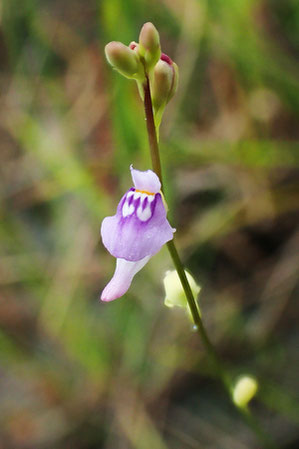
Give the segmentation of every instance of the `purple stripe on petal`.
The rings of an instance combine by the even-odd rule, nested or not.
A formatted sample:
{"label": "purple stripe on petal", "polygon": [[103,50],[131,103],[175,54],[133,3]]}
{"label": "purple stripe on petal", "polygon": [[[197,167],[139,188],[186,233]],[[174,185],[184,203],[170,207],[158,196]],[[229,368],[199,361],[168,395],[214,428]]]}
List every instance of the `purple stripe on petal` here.
{"label": "purple stripe on petal", "polygon": [[145,198],[142,205],[142,206],[143,211],[146,207],[148,203],[148,199],[146,196]]}
{"label": "purple stripe on petal", "polygon": [[115,272],[111,280],[107,285],[103,291],[101,295],[101,300],[106,302],[111,301],[120,297],[126,293],[130,286],[133,278],[138,271],[140,271],[150,258],[150,255],[141,260],[134,262],[130,262],[123,259],[117,259]]}
{"label": "purple stripe on petal", "polygon": [[141,199],[139,198],[141,197],[137,198],[138,199],[134,200],[134,204],[135,210],[139,207]]}
{"label": "purple stripe on petal", "polygon": [[134,195],[130,195],[129,199],[128,200],[128,205],[130,206],[132,204]]}

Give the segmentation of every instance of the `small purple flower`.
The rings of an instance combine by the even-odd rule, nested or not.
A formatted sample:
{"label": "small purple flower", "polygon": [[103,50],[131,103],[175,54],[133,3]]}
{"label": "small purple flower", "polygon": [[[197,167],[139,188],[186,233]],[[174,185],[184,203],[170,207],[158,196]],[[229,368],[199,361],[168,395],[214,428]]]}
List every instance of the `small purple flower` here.
{"label": "small purple flower", "polygon": [[101,296],[101,300],[106,301],[111,301],[125,294],[129,287],[135,274],[140,271],[152,256],[157,253],[164,244],[173,238],[174,230],[170,225],[166,217],[166,211],[160,190],[161,184],[157,175],[152,170],[142,171],[136,170],[131,166],[131,173],[134,185],[134,188],[129,189],[120,201],[115,215],[104,219],[101,228],[101,234],[104,245],[111,254],[117,258],[115,273],[113,277],[103,291]]}

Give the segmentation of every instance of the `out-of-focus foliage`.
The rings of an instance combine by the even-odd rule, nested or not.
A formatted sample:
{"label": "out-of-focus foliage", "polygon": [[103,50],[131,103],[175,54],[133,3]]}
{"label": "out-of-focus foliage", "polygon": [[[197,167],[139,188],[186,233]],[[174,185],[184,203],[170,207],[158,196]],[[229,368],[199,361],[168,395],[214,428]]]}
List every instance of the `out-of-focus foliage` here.
{"label": "out-of-focus foliage", "polygon": [[253,434],[241,422],[216,381],[192,326],[182,310],[164,308],[163,275],[172,265],[165,248],[137,275],[127,296],[110,304],[98,304],[98,294],[113,273],[114,262],[99,242],[99,227],[104,215],[112,214],[121,195],[130,185],[128,166],[146,170],[150,165],[142,107],[134,82],[123,79],[105,63],[103,48],[109,40],[136,41],[142,23],[152,21],[160,32],[163,49],[180,67],[180,88],[167,108],[161,129],[162,157],[170,215],[176,229],[178,247],[186,265],[201,286],[200,302],[203,319],[217,350],[236,376],[252,373],[259,383],[259,390],[251,406],[255,415],[281,448],[294,449],[299,445],[298,323],[299,209],[298,175],[299,51],[299,6],[297,0],[165,0],[148,2],[144,0],[5,0],[1,3],[0,218],[0,449],[96,449],[260,448]]}

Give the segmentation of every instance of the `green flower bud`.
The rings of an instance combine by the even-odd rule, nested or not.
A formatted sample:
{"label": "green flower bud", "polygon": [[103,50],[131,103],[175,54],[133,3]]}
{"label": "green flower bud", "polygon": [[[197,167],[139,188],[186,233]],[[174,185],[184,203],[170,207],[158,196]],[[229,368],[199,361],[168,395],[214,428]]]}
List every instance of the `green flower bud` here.
{"label": "green flower bud", "polygon": [[124,76],[128,78],[140,79],[142,75],[143,70],[142,65],[136,52],[127,46],[119,42],[112,41],[105,46],[105,51],[106,57],[109,63],[120,73]]}
{"label": "green flower bud", "polygon": [[238,379],[238,380],[235,385],[233,391],[233,400],[235,404],[239,407],[243,408],[246,407],[249,402],[255,395],[258,389],[258,384],[255,378],[254,378],[250,376],[243,376]]}
{"label": "green flower bud", "polygon": [[155,27],[151,22],[146,22],[143,26],[140,32],[139,39],[139,49],[138,49],[140,56],[144,59],[145,65],[147,70],[150,70],[159,60],[161,54],[159,33]]}
{"label": "green flower bud", "polygon": [[153,108],[154,108],[155,121],[157,128],[159,127],[166,104],[168,103],[175,93],[177,89],[178,85],[178,67],[166,54],[162,53],[161,58],[155,66],[151,78],[151,88]]}
{"label": "green flower bud", "polygon": [[172,62],[168,56],[166,61],[166,55],[162,54],[161,58],[155,66],[152,78],[151,86],[153,106],[157,111],[161,106],[165,106],[173,96],[177,88],[178,82],[178,72],[177,65]]}
{"label": "green flower bud", "polygon": [[156,65],[155,64],[151,85],[151,89],[153,106],[155,110],[159,109],[161,106],[166,104],[169,96],[173,81],[173,71],[172,67],[165,62],[160,59]]}
{"label": "green flower bud", "polygon": [[[163,281],[166,295],[165,298],[164,303],[166,306],[171,308],[175,306],[186,308],[188,311],[189,309],[186,297],[177,272],[178,271],[174,270],[172,271],[167,271]],[[196,299],[199,293],[201,288],[197,285],[192,275],[185,270],[186,275],[193,294]]]}

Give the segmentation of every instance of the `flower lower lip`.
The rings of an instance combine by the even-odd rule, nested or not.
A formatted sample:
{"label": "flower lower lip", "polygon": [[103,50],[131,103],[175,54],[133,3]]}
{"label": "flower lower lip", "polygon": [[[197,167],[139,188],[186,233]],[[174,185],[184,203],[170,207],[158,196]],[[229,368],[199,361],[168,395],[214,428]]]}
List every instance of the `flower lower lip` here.
{"label": "flower lower lip", "polygon": [[133,278],[144,266],[150,258],[150,256],[146,256],[146,257],[138,261],[134,262],[123,259],[117,259],[116,269],[113,277],[103,291],[101,295],[101,301],[108,302],[120,297],[121,296],[126,293],[130,286]]}

